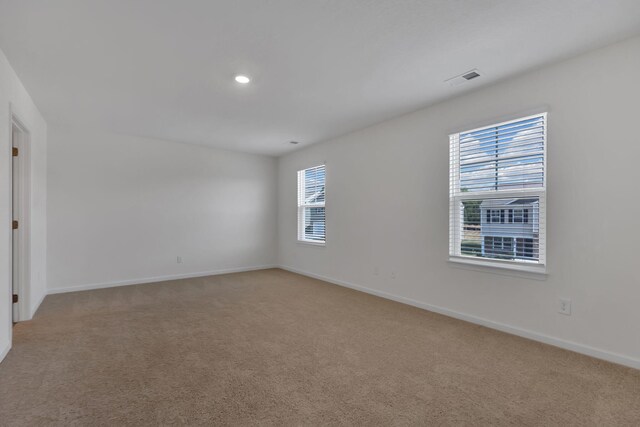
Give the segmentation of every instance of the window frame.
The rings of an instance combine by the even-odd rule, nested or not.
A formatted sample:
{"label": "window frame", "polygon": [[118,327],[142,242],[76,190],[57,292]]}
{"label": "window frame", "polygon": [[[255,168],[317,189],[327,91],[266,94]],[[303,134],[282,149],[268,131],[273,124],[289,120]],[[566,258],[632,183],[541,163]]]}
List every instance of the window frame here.
{"label": "window frame", "polygon": [[[548,168],[547,148],[548,144],[548,112],[542,112],[501,122],[491,123],[472,129],[455,132],[449,135],[450,158],[449,163],[450,186],[449,203],[449,261],[478,266],[543,274],[547,274],[546,245],[546,223]],[[541,117],[544,123],[543,132],[543,163],[542,186],[533,188],[486,190],[474,192],[466,192],[460,191],[460,134],[465,134],[528,120]],[[455,214],[464,201],[491,199],[524,198],[522,197],[538,197],[539,206],[538,211],[538,234],[539,258],[537,262],[519,259],[507,260],[480,257],[461,253],[462,216]],[[527,220],[532,221],[529,214]],[[506,221],[512,218],[505,217]],[[515,253],[515,241],[513,247]]]}
{"label": "window frame", "polygon": [[[297,242],[302,244],[316,246],[325,246],[327,237],[326,228],[326,163],[316,165],[304,168],[297,171],[296,179],[297,189]],[[320,168],[321,166],[324,170],[324,202],[308,203],[301,202],[301,178],[305,180],[304,175],[307,170],[312,169]],[[305,238],[305,208],[324,208],[324,240],[310,239]]]}

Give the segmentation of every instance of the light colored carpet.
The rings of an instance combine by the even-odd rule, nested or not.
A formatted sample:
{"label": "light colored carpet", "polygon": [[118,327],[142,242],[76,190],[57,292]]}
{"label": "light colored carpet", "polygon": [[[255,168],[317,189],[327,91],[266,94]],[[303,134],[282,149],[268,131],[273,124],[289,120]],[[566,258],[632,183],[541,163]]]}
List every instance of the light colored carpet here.
{"label": "light colored carpet", "polygon": [[280,270],[260,271],[48,296],[34,320],[14,327],[15,346],[0,367],[0,425],[137,425],[178,424],[243,425],[260,424],[283,425],[635,425],[640,425],[640,372]]}

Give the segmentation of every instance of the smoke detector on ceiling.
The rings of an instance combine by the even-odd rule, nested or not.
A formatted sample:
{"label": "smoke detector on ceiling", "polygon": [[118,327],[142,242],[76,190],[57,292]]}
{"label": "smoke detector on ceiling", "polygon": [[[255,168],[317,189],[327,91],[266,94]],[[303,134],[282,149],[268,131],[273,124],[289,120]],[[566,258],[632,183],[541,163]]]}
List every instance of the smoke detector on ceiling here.
{"label": "smoke detector on ceiling", "polygon": [[477,69],[473,69],[457,76],[445,80],[445,83],[447,83],[451,86],[458,86],[480,77],[482,77],[480,73]]}

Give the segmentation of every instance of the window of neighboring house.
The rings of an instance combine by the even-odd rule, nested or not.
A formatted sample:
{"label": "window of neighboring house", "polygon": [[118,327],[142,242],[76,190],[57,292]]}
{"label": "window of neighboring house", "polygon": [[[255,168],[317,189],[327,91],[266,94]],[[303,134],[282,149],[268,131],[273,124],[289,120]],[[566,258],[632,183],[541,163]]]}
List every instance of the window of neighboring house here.
{"label": "window of neighboring house", "polygon": [[494,209],[491,209],[487,210],[487,222],[492,223],[504,223],[505,221],[505,210]]}
{"label": "window of neighboring house", "polygon": [[322,165],[298,171],[298,240],[302,242],[318,244],[324,244],[326,235],[325,224],[325,166]]}
{"label": "window of neighboring house", "polygon": [[484,239],[484,250],[485,254],[490,255],[497,258],[508,258],[513,256],[513,238],[507,237],[486,236]]}
{"label": "window of neighboring house", "polygon": [[534,258],[535,251],[534,244],[535,246],[534,239],[528,238],[516,238],[515,257],[523,259],[530,259]]}
{"label": "window of neighboring house", "polygon": [[540,272],[544,272],[545,265],[546,180],[546,142],[547,114],[536,115],[450,135],[450,257],[452,261],[479,263],[493,266]]}
{"label": "window of neighboring house", "polygon": [[528,221],[528,210],[524,209],[514,209],[513,212],[513,223],[527,223]]}

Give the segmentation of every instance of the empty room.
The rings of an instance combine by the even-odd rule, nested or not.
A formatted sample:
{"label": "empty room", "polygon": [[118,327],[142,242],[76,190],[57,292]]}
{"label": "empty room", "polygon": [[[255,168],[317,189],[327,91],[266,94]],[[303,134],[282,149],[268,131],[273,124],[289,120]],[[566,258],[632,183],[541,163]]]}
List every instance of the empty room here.
{"label": "empty room", "polygon": [[640,426],[640,196],[640,137],[640,1],[629,0],[0,0],[0,407],[0,426],[310,425]]}

